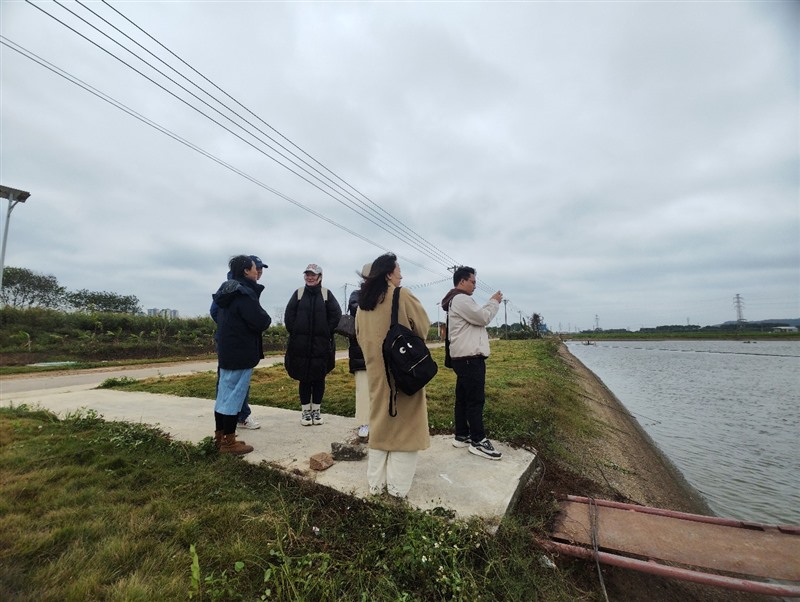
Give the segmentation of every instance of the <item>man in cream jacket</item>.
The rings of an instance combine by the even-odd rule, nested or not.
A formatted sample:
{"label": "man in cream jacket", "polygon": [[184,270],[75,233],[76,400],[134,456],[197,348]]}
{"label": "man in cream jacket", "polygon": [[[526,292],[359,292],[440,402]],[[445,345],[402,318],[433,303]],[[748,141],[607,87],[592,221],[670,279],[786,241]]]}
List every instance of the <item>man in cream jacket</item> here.
{"label": "man in cream jacket", "polygon": [[471,454],[493,460],[500,460],[502,455],[486,437],[483,421],[483,411],[485,403],[485,389],[486,359],[490,354],[488,333],[486,327],[496,315],[503,297],[500,291],[495,292],[485,305],[479,306],[472,297],[476,287],[476,271],[473,267],[463,266],[456,269],[453,276],[454,286],[442,300],[441,306],[448,315],[448,341],[452,367],[456,374],[454,421],[455,427],[454,447],[468,447]]}

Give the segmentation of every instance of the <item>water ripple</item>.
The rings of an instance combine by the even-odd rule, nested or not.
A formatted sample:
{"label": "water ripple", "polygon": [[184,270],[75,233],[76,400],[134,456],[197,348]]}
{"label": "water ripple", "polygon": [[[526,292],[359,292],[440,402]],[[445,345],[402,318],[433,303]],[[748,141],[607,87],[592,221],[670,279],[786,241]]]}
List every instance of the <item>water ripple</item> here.
{"label": "water ripple", "polygon": [[633,343],[600,343],[590,346],[570,342],[569,350],[609,387],[689,481],[705,498],[717,515],[765,523],[800,524],[800,448],[797,444],[800,431],[800,343],[791,341],[766,341],[742,350],[740,341],[676,341],[642,342]]}

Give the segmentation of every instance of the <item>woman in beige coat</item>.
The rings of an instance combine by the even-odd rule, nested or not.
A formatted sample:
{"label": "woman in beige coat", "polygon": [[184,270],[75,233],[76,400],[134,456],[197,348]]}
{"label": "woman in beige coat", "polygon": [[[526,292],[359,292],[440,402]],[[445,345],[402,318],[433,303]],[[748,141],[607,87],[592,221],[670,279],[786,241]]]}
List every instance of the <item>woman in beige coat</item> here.
{"label": "woman in beige coat", "polygon": [[[370,272],[362,284],[359,299],[359,308],[356,315],[356,337],[365,357],[370,399],[369,446],[367,475],[371,494],[381,494],[385,488],[389,494],[398,497],[405,497],[410,489],[416,468],[418,452],[430,447],[430,439],[425,388],[410,396],[397,391],[397,416],[389,416],[389,398],[391,394],[382,353],[382,344],[390,326],[392,298],[395,288],[400,286],[402,276],[395,254],[387,253],[374,261]],[[424,339],[428,333],[430,321],[419,300],[407,289],[402,288],[399,295],[398,322],[408,327]]]}

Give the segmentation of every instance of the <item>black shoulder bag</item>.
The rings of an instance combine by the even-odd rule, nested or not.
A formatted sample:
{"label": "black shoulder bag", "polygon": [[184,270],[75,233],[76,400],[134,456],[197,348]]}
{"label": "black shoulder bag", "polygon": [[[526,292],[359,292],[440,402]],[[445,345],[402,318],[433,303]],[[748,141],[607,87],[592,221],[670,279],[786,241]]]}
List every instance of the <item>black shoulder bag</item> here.
{"label": "black shoulder bag", "polygon": [[[408,328],[398,322],[398,313],[400,286],[394,290],[392,302],[391,324],[382,346],[387,378],[390,387],[389,406],[389,414],[393,417],[397,415],[396,402],[398,389],[408,395],[413,395],[425,386],[436,375],[438,368],[423,340]],[[394,392],[392,392],[392,378],[394,382]]]}

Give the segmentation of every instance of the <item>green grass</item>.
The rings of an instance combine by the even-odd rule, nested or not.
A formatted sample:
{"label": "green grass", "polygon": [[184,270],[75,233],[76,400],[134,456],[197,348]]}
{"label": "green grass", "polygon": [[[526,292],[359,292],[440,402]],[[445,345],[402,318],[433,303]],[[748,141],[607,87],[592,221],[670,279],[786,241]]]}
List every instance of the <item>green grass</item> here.
{"label": "green grass", "polygon": [[[591,436],[597,433],[586,417],[570,372],[556,355],[557,339],[539,340],[493,341],[491,358],[487,362],[485,419],[489,437],[525,447],[533,447],[548,454],[560,455],[562,438]],[[137,381],[126,379],[111,379],[100,386],[208,399],[214,399],[216,372],[198,374],[156,377]],[[282,363],[254,371],[251,382],[250,401],[251,406],[263,405],[287,409],[299,409],[297,382],[288,377]],[[456,375],[444,366],[444,348],[436,348],[431,351],[441,370],[426,388],[430,426],[433,433],[451,433],[453,428],[453,394]],[[341,360],[327,377],[324,403],[325,413],[354,417],[354,380],[346,360]]]}
{"label": "green grass", "polygon": [[[544,567],[534,537],[545,534],[556,507],[550,492],[556,482],[573,482],[569,462],[559,443],[562,439],[593,436],[597,429],[586,419],[570,374],[556,355],[556,343],[545,341],[505,341],[492,343],[492,358],[488,363],[487,424],[494,438],[538,448],[547,466],[545,481],[528,484],[513,515],[504,519],[496,535],[488,535],[480,521],[454,520],[444,512],[421,512],[385,498],[357,499],[268,468],[216,453],[209,438],[196,445],[173,441],[157,430],[136,424],[105,422],[90,410],[59,420],[51,414],[23,406],[0,409],[0,585],[0,599],[9,602],[28,600],[212,600],[417,601],[454,600],[521,601],[600,600],[590,562],[559,562],[559,569]],[[254,403],[296,408],[296,384],[278,367],[256,371],[251,396]],[[123,378],[108,385],[203,397],[213,395],[215,373],[157,379],[134,384]],[[442,431],[450,430],[453,374],[444,367],[429,388],[431,424]],[[328,379],[325,404],[328,412],[353,415],[353,380],[342,361]]]}
{"label": "green grass", "polygon": [[34,374],[68,370],[72,371],[77,370],[123,366],[149,365],[167,363],[184,362],[188,360],[197,361],[216,361],[216,355],[205,354],[188,358],[184,356],[153,359],[114,360],[102,361],[70,360],[68,364],[58,363],[51,365],[36,366],[32,365],[0,365],[0,376],[16,374]]}

